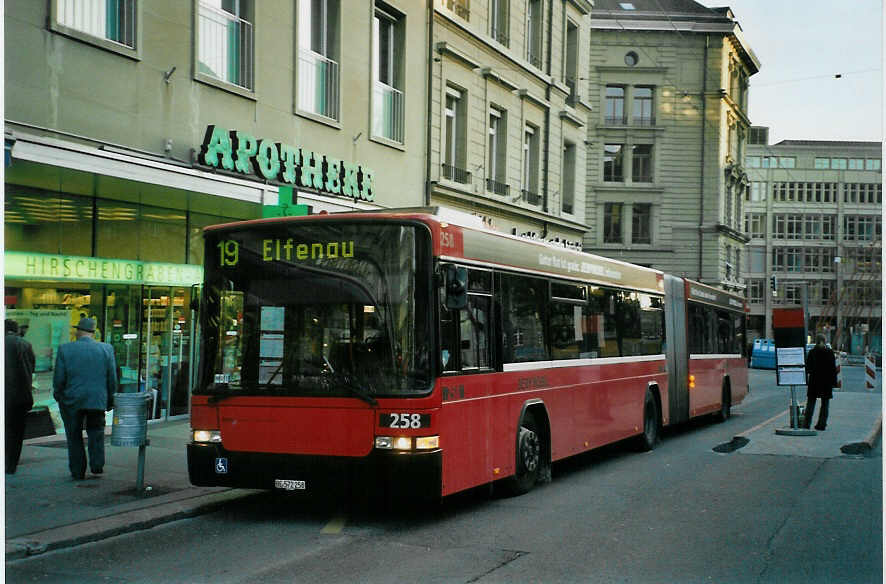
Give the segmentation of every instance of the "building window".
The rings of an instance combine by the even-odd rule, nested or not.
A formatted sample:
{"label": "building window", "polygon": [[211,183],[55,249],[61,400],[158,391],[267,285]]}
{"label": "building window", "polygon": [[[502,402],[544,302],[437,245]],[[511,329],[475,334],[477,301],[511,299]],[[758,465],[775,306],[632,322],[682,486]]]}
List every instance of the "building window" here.
{"label": "building window", "polygon": [[768,145],[768,128],[764,127],[751,127],[750,131],[749,142],[750,144],[759,145]]}
{"label": "building window", "polygon": [[844,215],[843,236],[843,241],[869,241],[880,240],[882,236],[882,220],[880,216],[866,215]]}
{"label": "building window", "polygon": [[848,161],[848,169],[853,170],[864,170],[864,159],[856,158],[849,158]]}
{"label": "building window", "polygon": [[748,280],[748,302],[754,304],[759,304],[763,303],[764,297],[764,282],[758,279]]}
{"label": "building window", "polygon": [[510,0],[491,0],[490,5],[490,35],[501,44],[505,46],[509,46],[509,6]]}
{"label": "building window", "polygon": [[603,243],[623,243],[622,215],[623,205],[620,203],[604,203],[604,210]]}
{"label": "building window", "polygon": [[607,85],[605,97],[605,123],[608,125],[623,125],[626,123],[625,118],[625,86]]}
{"label": "building window", "polygon": [[542,64],[542,26],[543,22],[542,5],[542,0],[527,0],[526,21],[526,36],[527,42],[526,53],[526,57],[530,64],[541,70]]}
{"label": "building window", "polygon": [[750,198],[752,202],[760,202],[766,200],[767,187],[767,183],[763,182],[752,182],[750,186]]}
{"label": "building window", "polygon": [[389,9],[376,8],[373,23],[374,48],[373,53],[373,74],[374,78],[373,101],[373,134],[399,143],[404,142],[404,119],[403,66],[405,19]]}
{"label": "building window", "polygon": [[466,168],[466,124],[465,99],[462,91],[447,86],[444,117],[445,117],[445,140],[443,158],[443,175],[445,179],[464,184],[471,183],[471,174]]}
{"label": "building window", "polygon": [[198,72],[213,78],[252,91],[254,87],[254,36],[252,20],[252,4],[246,0],[200,0],[199,4],[198,25],[199,29]]}
{"label": "building window", "polygon": [[654,88],[650,86],[638,86],[633,88],[633,125],[650,126],[655,124],[654,115],[653,100]]}
{"label": "building window", "polygon": [[563,153],[562,197],[562,212],[568,214],[573,214],[574,210],[575,188],[576,162],[576,144],[568,142],[564,142]]}
{"label": "building window", "polygon": [[627,66],[631,67],[636,66],[639,60],[637,53],[633,51],[629,51],[629,52],[625,54],[624,61]]}
{"label": "building window", "polygon": [[773,249],[773,270],[779,272],[802,272],[803,248],[777,247]]}
{"label": "building window", "polygon": [[624,182],[623,167],[623,145],[619,144],[606,144],[604,147],[604,176],[603,180],[606,182]]}
{"label": "building window", "polygon": [[566,28],[566,35],[564,41],[564,80],[566,84],[570,89],[570,94],[567,98],[567,102],[574,105],[579,97],[577,89],[578,85],[579,33],[579,27],[572,21],[567,19]]}
{"label": "building window", "polygon": [[339,120],[339,81],[340,77],[338,57],[339,49],[339,0],[299,0],[298,25],[299,47],[298,78],[298,107],[303,111],[334,120]]}
{"label": "building window", "polygon": [[509,187],[506,183],[506,153],[507,119],[506,111],[496,108],[489,108],[489,119],[488,138],[489,142],[488,151],[487,191],[506,197],[509,193]]}
{"label": "building window", "polygon": [[816,157],[814,163],[814,169],[830,169],[830,159],[825,157]]}
{"label": "building window", "polygon": [[759,156],[747,156],[745,163],[748,168],[760,168],[761,160]]}
{"label": "building window", "polygon": [[542,199],[538,193],[539,167],[539,138],[537,128],[531,125],[527,124],[524,129],[523,152],[523,170],[522,174],[523,184],[523,191],[522,196],[524,201],[532,205],[539,205]]}
{"label": "building window", "polygon": [[796,162],[795,157],[778,157],[778,168],[795,168]]}
{"label": "building window", "polygon": [[746,215],[746,227],[745,229],[748,236],[754,239],[761,239],[766,237],[766,215],[759,213],[750,213]]}
{"label": "building window", "polygon": [[831,158],[831,169],[847,169],[848,164],[846,158]]}
{"label": "building window", "polygon": [[634,203],[632,210],[632,230],[631,239],[633,244],[651,244],[651,225],[652,205],[648,203]]}
{"label": "building window", "polygon": [[647,144],[643,145],[632,145],[632,182],[652,182],[652,145]]}
{"label": "building window", "polygon": [[865,164],[865,170],[881,170],[881,159],[866,159]]}
{"label": "building window", "polygon": [[56,5],[55,23],[66,28],[131,49],[136,49],[136,0],[57,0]]}

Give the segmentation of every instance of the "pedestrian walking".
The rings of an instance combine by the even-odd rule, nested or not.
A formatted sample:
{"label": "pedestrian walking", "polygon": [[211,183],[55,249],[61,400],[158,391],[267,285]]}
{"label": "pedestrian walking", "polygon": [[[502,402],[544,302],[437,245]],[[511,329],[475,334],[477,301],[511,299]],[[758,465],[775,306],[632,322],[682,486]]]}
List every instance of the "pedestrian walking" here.
{"label": "pedestrian walking", "polygon": [[826,338],[822,335],[817,335],[815,346],[809,352],[806,358],[807,390],[807,401],[803,427],[809,429],[815,411],[816,399],[821,399],[821,407],[815,429],[821,431],[826,429],[830,400],[833,396],[832,389],[837,383],[836,363],[834,353],[826,344]]}
{"label": "pedestrian walking", "polygon": [[35,364],[35,356],[31,345],[20,336],[17,321],[6,318],[5,323],[5,468],[6,474],[14,474],[20,459],[26,424],[27,414],[33,406],[32,381]]}
{"label": "pedestrian walking", "polygon": [[72,477],[76,480],[84,479],[87,464],[82,435],[84,424],[86,428],[90,470],[94,474],[102,474],[105,460],[104,445],[105,412],[113,409],[113,397],[117,390],[116,362],[113,349],[109,344],[96,341],[93,337],[95,333],[95,319],[83,317],[76,326],[75,341],[61,345],[58,350],[53,380],[53,395],[58,403],[65,430],[68,450],[69,467]]}

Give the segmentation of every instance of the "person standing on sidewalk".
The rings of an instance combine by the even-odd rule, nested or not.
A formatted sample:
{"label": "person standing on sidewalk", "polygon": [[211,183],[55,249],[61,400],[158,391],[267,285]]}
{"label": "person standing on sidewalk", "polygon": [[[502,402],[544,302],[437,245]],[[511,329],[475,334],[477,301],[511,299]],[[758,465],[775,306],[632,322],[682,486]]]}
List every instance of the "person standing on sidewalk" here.
{"label": "person standing on sidewalk", "polygon": [[35,355],[31,346],[19,333],[19,326],[15,320],[5,319],[5,474],[14,474],[20,458],[25,430],[27,415],[33,405],[32,382],[35,365]]}
{"label": "person standing on sidewalk", "polygon": [[53,395],[58,403],[66,435],[70,471],[73,478],[79,480],[84,478],[87,463],[82,436],[85,421],[87,436],[90,469],[93,474],[102,474],[105,460],[104,445],[105,412],[113,409],[113,397],[117,390],[116,362],[113,349],[109,344],[95,341],[93,337],[96,325],[94,319],[83,317],[76,326],[76,341],[62,344],[58,350],[53,380]]}
{"label": "person standing on sidewalk", "polygon": [[809,428],[815,411],[816,398],[821,399],[821,408],[815,429],[821,431],[826,429],[829,407],[829,400],[833,397],[832,389],[836,384],[837,378],[835,357],[833,351],[827,347],[825,336],[818,334],[816,338],[816,344],[809,352],[806,358],[807,388],[807,402],[803,424],[803,428]]}

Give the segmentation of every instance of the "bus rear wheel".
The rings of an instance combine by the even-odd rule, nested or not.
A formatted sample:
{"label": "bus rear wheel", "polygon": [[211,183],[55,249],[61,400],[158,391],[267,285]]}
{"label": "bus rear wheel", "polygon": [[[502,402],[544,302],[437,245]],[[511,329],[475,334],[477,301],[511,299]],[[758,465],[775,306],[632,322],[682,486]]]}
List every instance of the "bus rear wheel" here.
{"label": "bus rear wheel", "polygon": [[513,495],[520,495],[529,492],[538,480],[541,466],[541,443],[538,431],[538,426],[532,413],[527,411],[524,415],[517,432],[516,467],[514,476],[509,478],[506,483],[507,491]]}
{"label": "bus rear wheel", "polygon": [[716,420],[719,422],[724,422],[731,416],[731,389],[727,383],[724,383],[722,390],[721,403],[721,409],[716,415]]}
{"label": "bus rear wheel", "polygon": [[637,439],[637,446],[640,451],[650,451],[655,448],[659,441],[660,417],[658,403],[651,390],[647,390],[644,402],[643,427],[643,432]]}

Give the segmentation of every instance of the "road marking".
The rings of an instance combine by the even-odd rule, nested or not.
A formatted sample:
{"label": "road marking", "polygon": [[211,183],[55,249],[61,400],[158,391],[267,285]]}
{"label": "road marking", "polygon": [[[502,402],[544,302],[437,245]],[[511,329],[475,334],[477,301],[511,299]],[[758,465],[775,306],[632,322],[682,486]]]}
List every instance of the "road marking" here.
{"label": "road marking", "polygon": [[737,435],[737,436],[746,437],[753,432],[769,424],[779,418],[789,413],[790,410],[788,409],[757,425]]}
{"label": "road marking", "polygon": [[343,514],[339,514],[334,517],[325,525],[321,531],[321,534],[337,534],[341,532],[347,521],[347,516]]}

